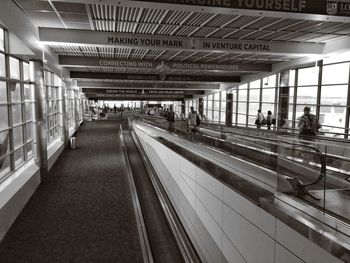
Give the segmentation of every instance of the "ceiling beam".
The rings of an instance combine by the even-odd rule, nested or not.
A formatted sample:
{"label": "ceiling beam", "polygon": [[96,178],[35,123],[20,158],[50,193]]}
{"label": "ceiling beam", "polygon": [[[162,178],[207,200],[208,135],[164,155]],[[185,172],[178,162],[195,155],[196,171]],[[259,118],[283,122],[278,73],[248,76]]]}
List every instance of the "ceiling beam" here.
{"label": "ceiling beam", "polygon": [[256,16],[297,19],[317,21],[346,22],[350,22],[350,19],[347,8],[349,4],[348,0],[338,0],[330,3],[336,2],[336,6],[332,6],[328,8],[328,1],[322,0],[305,0],[283,1],[274,1],[242,0],[238,1],[228,0],[214,1],[192,0],[137,0],[139,1],[130,0],[50,0],[53,2],[80,3],[84,4],[109,5],[124,7],[129,7],[161,9],[179,11],[220,14],[227,14],[251,16]]}
{"label": "ceiling beam", "polygon": [[71,45],[96,46],[133,48],[165,50],[193,51],[212,52],[254,53],[259,54],[279,54],[296,56],[315,55],[322,54],[324,46],[322,43],[309,43],[258,41],[227,39],[216,39],[194,38],[159,36],[139,34],[132,34],[108,32],[103,32],[80,30],[70,30],[54,28],[39,28],[40,41],[50,45]]}
{"label": "ceiling beam", "polygon": [[189,70],[194,71],[217,72],[252,72],[271,71],[271,65],[263,65],[244,63],[246,64],[229,64],[231,63],[224,64],[206,63],[184,62],[168,62],[149,60],[125,60],[119,59],[97,58],[90,58],[67,56],[59,56],[59,62],[61,66],[70,67],[75,67],[79,68],[84,67],[96,67],[100,68],[104,67],[111,68],[134,69],[157,69],[162,70],[158,65],[162,65],[163,69],[170,70]]}

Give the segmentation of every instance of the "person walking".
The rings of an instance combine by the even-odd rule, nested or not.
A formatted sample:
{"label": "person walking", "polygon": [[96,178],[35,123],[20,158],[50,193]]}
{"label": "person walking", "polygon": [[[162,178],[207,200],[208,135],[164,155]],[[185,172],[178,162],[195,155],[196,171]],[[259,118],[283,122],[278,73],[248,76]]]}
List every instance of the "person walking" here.
{"label": "person walking", "polygon": [[175,124],[174,126],[175,120],[175,112],[173,110],[173,105],[170,105],[170,110],[168,111],[167,109],[167,113],[166,115],[168,123],[168,130],[173,133],[175,130]]}
{"label": "person walking", "polygon": [[188,127],[188,131],[192,139],[192,135],[193,136],[195,132],[196,134],[198,122],[197,119],[199,119],[199,117],[196,111],[194,111],[194,107],[190,107],[190,111],[187,118]]}
{"label": "person walking", "polygon": [[275,125],[276,124],[276,120],[274,116],[270,110],[269,112],[268,110],[266,119],[267,129],[269,130],[271,129],[271,125]]}
{"label": "person walking", "polygon": [[265,119],[264,115],[263,114],[259,108],[256,118],[255,123],[256,124],[258,129],[260,129],[263,124],[263,123]]}

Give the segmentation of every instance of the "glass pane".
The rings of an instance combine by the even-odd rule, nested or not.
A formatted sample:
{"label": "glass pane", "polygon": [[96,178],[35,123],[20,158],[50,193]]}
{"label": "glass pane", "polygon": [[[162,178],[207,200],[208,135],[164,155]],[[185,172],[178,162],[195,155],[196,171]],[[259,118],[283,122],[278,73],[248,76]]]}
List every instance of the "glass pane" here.
{"label": "glass pane", "polygon": [[30,81],[30,70],[29,63],[24,62],[23,65],[23,73],[24,77],[23,75],[24,79],[22,80],[26,81]]}
{"label": "glass pane", "polygon": [[247,107],[247,103],[245,102],[239,102],[238,105],[238,113],[242,114],[246,114]]}
{"label": "glass pane", "polygon": [[297,100],[297,104],[316,104],[317,100],[317,93],[318,87],[316,86],[311,86],[309,87],[298,87]]}
{"label": "glass pane", "polygon": [[226,111],[226,101],[222,101],[221,104],[221,111]]}
{"label": "glass pane", "polygon": [[222,91],[221,94],[221,100],[226,100],[226,91]]}
{"label": "glass pane", "polygon": [[13,125],[22,123],[22,117],[21,104],[16,104],[12,105],[12,111]]}
{"label": "glass pane", "polygon": [[52,83],[56,86],[61,86],[61,79],[56,75],[54,75],[54,83]]}
{"label": "glass pane", "polygon": [[322,106],[320,108],[320,114],[319,121],[321,125],[326,126],[324,125],[331,126],[333,127],[322,127],[322,130],[326,129],[327,131],[332,132],[333,132],[333,128],[337,127],[344,128],[345,126],[346,107],[323,106]]}
{"label": "glass pane", "polygon": [[10,58],[10,77],[15,79],[19,79],[20,77],[19,60],[15,58],[11,57]]}
{"label": "glass pane", "polygon": [[349,79],[349,63],[340,63],[342,64],[337,64],[325,66],[323,66],[322,77],[322,84],[343,84],[348,83]]}
{"label": "glass pane", "polygon": [[4,51],[4,45],[5,47],[4,40],[4,31],[1,27],[0,30],[0,50],[3,51]]}
{"label": "glass pane", "polygon": [[207,120],[208,118],[208,120],[212,120],[212,116],[213,112],[212,110],[208,110]]}
{"label": "glass pane", "polygon": [[288,118],[289,120],[293,120],[293,106],[294,105],[290,104],[288,110]]}
{"label": "glass pane", "polygon": [[23,164],[24,159],[23,154],[23,148],[24,147],[20,148],[14,152],[15,163],[16,169],[22,162]]}
{"label": "glass pane", "polygon": [[219,111],[214,111],[213,114],[213,121],[218,122],[219,122]]}
{"label": "glass pane", "polygon": [[249,115],[254,115],[254,116],[256,115],[259,108],[259,103],[249,103]]}
{"label": "glass pane", "polygon": [[213,108],[213,101],[209,100],[208,103],[208,108],[209,110]]}
{"label": "glass pane", "polygon": [[298,86],[305,85],[317,85],[318,83],[318,79],[319,67],[310,67],[312,68],[307,68],[299,69],[298,76]]}
{"label": "glass pane", "polygon": [[269,76],[263,79],[263,88],[270,87],[276,87],[276,75],[272,75],[270,76]]}
{"label": "glass pane", "polygon": [[6,75],[6,71],[5,60],[5,56],[4,54],[0,54],[0,76],[5,77]]}
{"label": "glass pane", "polygon": [[244,125],[245,127],[246,123],[246,115],[240,114],[238,114],[238,121],[237,125]]}
{"label": "glass pane", "polygon": [[260,89],[260,85],[261,81],[260,79],[252,82],[250,82],[249,89]]}
{"label": "glass pane", "polygon": [[249,100],[250,101],[255,102],[259,102],[260,100],[260,89],[250,89]]}
{"label": "glass pane", "polygon": [[220,101],[214,101],[214,110],[220,110]]}
{"label": "glass pane", "polygon": [[32,99],[32,95],[33,85],[24,85],[24,99],[27,101],[31,101]]}
{"label": "glass pane", "polygon": [[220,92],[216,92],[215,94],[214,92],[214,100],[220,100]]}
{"label": "glass pane", "polygon": [[2,178],[11,172],[10,163],[10,156],[5,156],[4,159],[6,160],[4,160],[1,168],[0,169],[0,179]]}
{"label": "glass pane", "polygon": [[342,85],[340,86],[322,86],[321,91],[321,104],[326,105],[346,105],[347,97],[348,86],[346,85]]}
{"label": "glass pane", "polygon": [[289,103],[294,103],[294,95],[295,89],[291,87],[290,86],[289,93]]}
{"label": "glass pane", "polygon": [[25,103],[25,107],[26,117],[25,115],[26,121],[30,121],[33,120],[32,104],[30,103]]}
{"label": "glass pane", "polygon": [[233,113],[232,116],[232,125],[236,125],[236,113]]}
{"label": "glass pane", "polygon": [[271,89],[263,89],[262,92],[262,102],[274,102],[275,100],[275,88]]}
{"label": "glass pane", "polygon": [[29,158],[33,156],[33,142],[29,143],[28,142],[26,149],[27,147],[27,158]]}
{"label": "glass pane", "polygon": [[22,126],[18,126],[20,127],[13,128],[14,145],[15,147],[23,144],[23,135]]}
{"label": "glass pane", "polygon": [[324,65],[327,64],[339,62],[345,61],[349,61],[350,59],[350,52],[344,52],[346,53],[341,53],[337,55],[333,55],[327,58],[324,58],[323,61]]}
{"label": "glass pane", "polygon": [[51,85],[52,84],[51,79],[51,72],[47,71],[45,71],[45,75],[44,76],[45,80],[45,84],[47,85]]}
{"label": "glass pane", "polygon": [[241,101],[247,101],[247,94],[248,90],[243,90],[245,89],[241,90],[241,88],[238,93],[238,100]]}
{"label": "glass pane", "polygon": [[21,88],[19,83],[12,83],[10,84],[11,96],[11,102],[21,102]]}
{"label": "glass pane", "polygon": [[27,125],[26,123],[26,131],[27,141],[31,140],[32,138],[32,126],[33,128],[32,124],[33,125],[32,123],[28,123]]}
{"label": "glass pane", "polygon": [[0,82],[0,103],[5,103],[9,102],[7,100],[7,94],[6,83],[4,82]]}
{"label": "glass pane", "polygon": [[8,107],[5,105],[0,105],[0,129],[3,129],[8,127]]}
{"label": "glass pane", "polygon": [[295,84],[295,70],[290,70],[289,73],[289,86],[294,86]]}
{"label": "glass pane", "polygon": [[221,123],[225,123],[226,119],[226,112],[222,111],[221,110],[220,121]]}
{"label": "glass pane", "polygon": [[255,126],[255,124],[256,116],[254,116],[250,115],[249,117],[248,115],[248,126]]}

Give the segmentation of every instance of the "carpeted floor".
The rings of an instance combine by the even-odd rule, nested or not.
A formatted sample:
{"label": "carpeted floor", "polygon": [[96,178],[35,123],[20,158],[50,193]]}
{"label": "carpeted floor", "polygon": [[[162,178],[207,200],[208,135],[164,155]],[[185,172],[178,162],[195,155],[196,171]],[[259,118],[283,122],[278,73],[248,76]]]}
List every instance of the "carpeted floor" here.
{"label": "carpeted floor", "polygon": [[136,263],[142,261],[136,223],[133,211],[129,188],[123,165],[120,144],[118,136],[119,120],[89,122],[82,126],[77,136],[77,150],[65,150],[50,172],[49,182],[41,185],[21,213],[0,245],[0,263],[28,263],[85,262],[103,263],[110,262]]}

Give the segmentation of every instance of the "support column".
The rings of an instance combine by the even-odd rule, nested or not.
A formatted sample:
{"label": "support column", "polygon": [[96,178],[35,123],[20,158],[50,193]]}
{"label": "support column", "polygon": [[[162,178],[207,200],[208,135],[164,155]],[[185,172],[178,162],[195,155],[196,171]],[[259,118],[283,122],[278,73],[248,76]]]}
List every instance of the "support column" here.
{"label": "support column", "polygon": [[203,117],[204,111],[203,113],[204,105],[203,98],[199,98],[198,101],[198,112],[201,117],[202,119]]}
{"label": "support column", "polygon": [[279,109],[278,111],[277,126],[280,129],[283,123],[280,121],[283,119],[287,120],[288,118],[289,95],[289,71],[285,71],[285,72],[280,73],[279,86],[279,101],[278,105]]}
{"label": "support column", "polygon": [[48,165],[47,158],[48,160],[47,149],[47,140],[46,121],[47,117],[46,100],[46,95],[44,83],[44,75],[43,62],[40,60],[31,60],[32,73],[33,73],[32,79],[34,80],[34,93],[35,103],[33,120],[34,130],[34,142],[36,155],[35,160],[40,168],[41,182],[47,181],[48,177]]}
{"label": "support column", "polygon": [[226,98],[226,114],[225,125],[229,127],[233,126],[232,125],[232,121],[233,107],[233,94],[231,93],[227,93]]}

